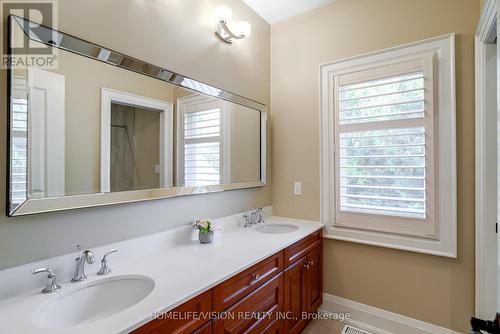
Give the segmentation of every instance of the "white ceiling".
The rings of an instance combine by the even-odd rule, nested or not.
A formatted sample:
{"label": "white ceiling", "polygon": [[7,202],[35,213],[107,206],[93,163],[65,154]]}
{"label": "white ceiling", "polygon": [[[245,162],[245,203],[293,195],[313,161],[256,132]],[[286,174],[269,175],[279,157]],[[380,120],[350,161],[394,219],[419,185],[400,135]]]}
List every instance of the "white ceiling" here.
{"label": "white ceiling", "polygon": [[295,16],[321,6],[325,5],[334,1],[335,0],[242,0],[270,24]]}

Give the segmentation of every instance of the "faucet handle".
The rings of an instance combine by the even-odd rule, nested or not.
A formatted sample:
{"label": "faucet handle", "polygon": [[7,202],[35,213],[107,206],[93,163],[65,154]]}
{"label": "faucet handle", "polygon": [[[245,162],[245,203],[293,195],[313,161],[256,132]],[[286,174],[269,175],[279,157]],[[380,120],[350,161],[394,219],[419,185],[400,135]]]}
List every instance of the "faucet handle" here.
{"label": "faucet handle", "polygon": [[263,223],[265,220],[265,213],[263,208],[260,208],[258,214],[258,223]]}
{"label": "faucet handle", "polygon": [[111,273],[112,272],[111,268],[108,267],[107,262],[107,256],[114,253],[118,252],[118,250],[116,249],[112,249],[104,255],[101,261],[101,267],[99,271],[98,270],[97,275],[107,275]]}
{"label": "faucet handle", "polygon": [[48,276],[52,277],[55,276],[53,271],[50,268],[46,267],[42,267],[44,268],[40,268],[32,270],[31,273],[34,275],[42,273],[48,273]]}
{"label": "faucet handle", "polygon": [[80,244],[78,244],[74,247],[77,249],[77,259],[81,257],[82,248]]}
{"label": "faucet handle", "polygon": [[251,214],[249,213],[245,213],[243,216],[244,222],[243,227],[250,227],[251,225]]}
{"label": "faucet handle", "polygon": [[43,294],[47,293],[51,293],[56,291],[60,289],[61,287],[56,281],[56,277],[55,273],[49,268],[45,267],[43,268],[39,268],[31,271],[33,275],[39,274],[42,273],[48,273],[46,287],[41,291]]}
{"label": "faucet handle", "polygon": [[107,260],[107,256],[114,253],[118,252],[118,250],[116,249],[112,249],[106,253],[105,254],[102,259],[101,262],[106,262]]}

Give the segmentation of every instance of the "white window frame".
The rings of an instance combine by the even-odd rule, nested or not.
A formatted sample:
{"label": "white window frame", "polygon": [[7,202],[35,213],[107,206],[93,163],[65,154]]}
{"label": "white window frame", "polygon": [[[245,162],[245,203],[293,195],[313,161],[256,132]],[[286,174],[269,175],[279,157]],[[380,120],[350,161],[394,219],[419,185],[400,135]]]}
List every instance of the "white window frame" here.
{"label": "white window frame", "polygon": [[184,116],[188,109],[193,109],[203,108],[207,109],[214,108],[219,108],[221,112],[221,126],[220,141],[222,150],[220,152],[221,156],[220,177],[220,183],[231,183],[231,154],[230,115],[231,110],[228,102],[216,99],[211,97],[200,95],[191,95],[183,97],[177,99],[177,143],[176,147],[177,155],[177,161],[176,178],[178,186],[184,187],[185,182],[184,177],[184,150],[185,146],[184,133]]}
{"label": "white window frame", "polygon": [[[321,220],[325,227],[325,237],[340,240],[455,258],[457,257],[456,160],[456,133],[455,62],[455,34],[443,36],[321,65],[320,70],[321,79],[320,150],[321,160],[320,164]],[[409,219],[398,219],[399,225],[394,220],[392,226],[385,221],[386,216],[379,216],[375,219],[381,223],[375,230],[367,225],[353,224],[354,219],[348,224],[336,220],[336,188],[335,175],[337,168],[335,151],[336,151],[335,115],[336,109],[336,82],[339,76],[364,69],[371,70],[378,67],[385,67],[412,60],[421,59],[425,62],[428,57],[432,58],[433,75],[434,143],[434,157],[426,166],[434,171],[433,191],[427,192],[429,215],[433,220],[427,224],[425,229],[411,230],[411,224],[417,224]],[[426,89],[430,86],[426,83]]]}

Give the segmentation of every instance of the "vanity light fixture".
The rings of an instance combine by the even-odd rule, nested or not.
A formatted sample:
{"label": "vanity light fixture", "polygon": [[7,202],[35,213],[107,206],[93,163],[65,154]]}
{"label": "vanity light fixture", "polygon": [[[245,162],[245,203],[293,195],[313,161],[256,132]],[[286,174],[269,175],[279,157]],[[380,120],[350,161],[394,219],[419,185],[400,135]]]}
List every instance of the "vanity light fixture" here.
{"label": "vanity light fixture", "polygon": [[243,39],[249,37],[251,34],[251,25],[249,22],[245,21],[232,22],[232,12],[231,8],[225,5],[220,5],[215,8],[215,14],[217,22],[215,34],[223,41],[229,44],[232,44],[233,39]]}

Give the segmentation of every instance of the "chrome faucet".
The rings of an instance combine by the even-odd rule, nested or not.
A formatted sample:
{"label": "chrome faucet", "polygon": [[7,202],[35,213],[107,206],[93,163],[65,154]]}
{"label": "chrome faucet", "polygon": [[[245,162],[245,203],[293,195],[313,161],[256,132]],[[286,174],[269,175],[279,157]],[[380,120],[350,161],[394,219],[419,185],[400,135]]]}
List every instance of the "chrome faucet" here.
{"label": "chrome faucet", "polygon": [[53,271],[49,268],[41,268],[33,270],[32,269],[32,274],[35,275],[41,273],[48,273],[47,279],[46,286],[41,292],[43,294],[55,292],[61,288],[61,287],[58,283],[57,285],[56,276]]}
{"label": "chrome faucet", "polygon": [[257,224],[265,222],[264,221],[264,210],[263,208],[259,208],[255,210],[245,214],[243,216],[245,220],[244,227],[250,227]]}
{"label": "chrome faucet", "polygon": [[112,271],[107,262],[107,256],[114,253],[118,252],[118,250],[116,249],[112,249],[104,255],[101,261],[101,267],[99,271],[98,270],[97,275],[107,275],[111,273]]}
{"label": "chrome faucet", "polygon": [[[84,281],[87,277],[85,274],[85,263],[91,264],[94,263],[94,257],[93,253],[89,250],[85,250],[75,259],[76,263],[76,266],[74,274],[72,280],[71,278],[71,282],[79,282]],[[77,248],[79,252],[81,248],[78,244]]]}

